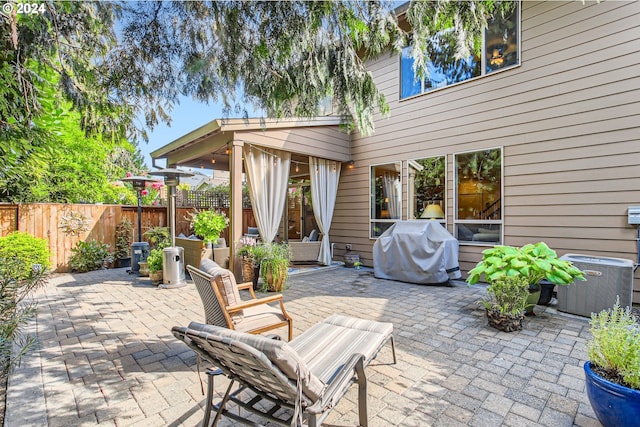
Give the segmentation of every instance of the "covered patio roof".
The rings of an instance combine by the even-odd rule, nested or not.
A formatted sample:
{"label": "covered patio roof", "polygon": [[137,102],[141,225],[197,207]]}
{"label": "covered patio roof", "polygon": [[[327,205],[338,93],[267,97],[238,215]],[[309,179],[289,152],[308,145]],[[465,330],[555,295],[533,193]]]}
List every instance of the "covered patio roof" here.
{"label": "covered patio roof", "polygon": [[242,119],[216,119],[188,133],[151,153],[154,164],[157,159],[166,159],[167,167],[178,166],[219,170],[229,170],[229,154],[233,145],[256,144],[264,147],[280,149],[291,152],[294,164],[307,164],[309,155],[347,163],[350,159],[349,135],[340,129],[341,118],[332,116],[307,119],[296,118],[280,119],[262,119],[258,118]]}
{"label": "covered patio roof", "polygon": [[350,162],[350,135],[341,129],[342,118],[334,116],[306,119],[295,118],[281,119],[216,119],[156,150],[151,153],[154,166],[157,159],[166,159],[166,167],[171,168],[179,166],[215,170],[229,171],[230,177],[230,246],[230,264],[237,275],[241,267],[235,255],[242,233],[242,187],[244,167],[243,156],[243,146],[248,145],[258,146],[264,149],[275,149],[291,153],[289,178],[304,178],[309,176],[309,156],[340,162]]}

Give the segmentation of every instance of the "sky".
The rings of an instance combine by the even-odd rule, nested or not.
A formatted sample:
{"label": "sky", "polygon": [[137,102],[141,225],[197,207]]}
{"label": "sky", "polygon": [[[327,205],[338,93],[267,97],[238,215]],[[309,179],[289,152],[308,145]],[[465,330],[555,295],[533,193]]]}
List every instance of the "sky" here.
{"label": "sky", "polygon": [[[182,97],[179,105],[175,106],[171,114],[172,120],[170,128],[164,124],[160,124],[155,127],[153,131],[149,132],[149,142],[140,141],[139,148],[144,157],[145,164],[149,167],[153,166],[150,153],[215,119],[223,117],[222,105],[213,103],[205,104],[186,97]],[[249,117],[256,116],[253,109],[248,107]],[[158,166],[164,167],[164,160],[158,161]]]}

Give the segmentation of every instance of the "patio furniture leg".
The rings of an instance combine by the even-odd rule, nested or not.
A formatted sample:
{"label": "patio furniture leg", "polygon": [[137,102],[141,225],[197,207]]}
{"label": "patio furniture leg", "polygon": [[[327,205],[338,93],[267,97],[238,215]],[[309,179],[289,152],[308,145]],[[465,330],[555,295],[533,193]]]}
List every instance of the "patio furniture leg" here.
{"label": "patio furniture leg", "polygon": [[219,369],[214,370],[208,369],[206,373],[208,375],[207,390],[207,401],[205,411],[205,416],[203,420],[202,427],[208,427],[210,418],[211,411],[213,410],[213,403],[214,381],[214,377],[223,374],[223,371]]}
{"label": "patio furniture leg", "polygon": [[[224,408],[230,397],[230,393],[232,388],[235,381],[235,380],[232,379],[223,398],[218,405],[219,406],[215,417],[214,418],[212,426],[215,427],[220,419],[221,416],[224,410]],[[209,426],[205,426],[203,423],[203,427],[207,427]]]}
{"label": "patio furniture leg", "polygon": [[392,350],[393,358],[393,364],[396,364],[397,362],[395,349],[395,345],[393,336],[390,337]]}
{"label": "patio furniture leg", "polygon": [[357,375],[358,389],[359,393],[358,398],[358,405],[359,425],[362,427],[368,427],[367,400],[367,380],[365,375],[364,368],[363,359],[360,359],[356,365],[355,368]]}

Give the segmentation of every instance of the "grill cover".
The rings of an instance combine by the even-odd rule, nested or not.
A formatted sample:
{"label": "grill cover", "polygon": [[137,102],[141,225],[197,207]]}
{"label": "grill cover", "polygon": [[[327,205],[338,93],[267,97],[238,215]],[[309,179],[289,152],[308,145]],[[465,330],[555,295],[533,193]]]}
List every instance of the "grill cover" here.
{"label": "grill cover", "polygon": [[461,278],[458,261],[458,242],[438,221],[430,220],[410,220],[396,222],[379,237],[373,246],[374,277],[421,284],[437,284],[444,283],[451,279]]}

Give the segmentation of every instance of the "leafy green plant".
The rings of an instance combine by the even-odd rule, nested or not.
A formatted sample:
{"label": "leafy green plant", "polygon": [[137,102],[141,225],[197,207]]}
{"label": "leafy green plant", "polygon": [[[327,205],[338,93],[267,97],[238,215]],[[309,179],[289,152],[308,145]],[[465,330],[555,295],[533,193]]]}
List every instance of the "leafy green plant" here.
{"label": "leafy green plant", "polygon": [[624,386],[640,390],[640,325],[637,318],[633,314],[629,307],[622,308],[618,300],[612,309],[604,310],[599,313],[593,313],[590,321],[592,338],[587,341],[587,354],[592,364],[606,372],[608,380],[619,383]]}
{"label": "leafy green plant", "polygon": [[583,272],[568,261],[559,259],[556,253],[543,242],[528,244],[520,248],[511,246],[499,245],[483,251],[483,259],[469,272],[467,282],[471,284],[477,283],[483,275],[490,284],[503,277],[521,276],[526,278],[529,284],[534,284],[543,279],[557,285],[567,285],[576,280],[585,280]]}
{"label": "leafy green plant", "polygon": [[115,236],[115,248],[114,257],[118,259],[126,258],[130,256],[130,252],[131,244],[133,237],[133,230],[131,221],[127,217],[123,217],[116,227]]}
{"label": "leafy green plant", "polygon": [[167,247],[171,246],[171,239],[169,233],[168,227],[152,227],[142,235],[148,239],[152,249],[159,249],[161,250]]}
{"label": "leafy green plant", "polygon": [[199,212],[193,216],[193,225],[195,233],[206,241],[211,243],[215,242],[219,239],[220,235],[229,224],[229,219],[223,212],[212,210],[208,210]]}
{"label": "leafy green plant", "polygon": [[[0,258],[0,376],[8,373],[18,363],[20,359],[35,343],[35,337],[24,335],[20,328],[28,321],[36,315],[36,303],[24,301],[33,292],[46,284],[46,270],[31,268],[31,261],[26,261],[16,257]],[[25,271],[29,272],[25,277]]]}
{"label": "leafy green plant", "polygon": [[83,272],[93,271],[103,268],[105,264],[113,261],[113,257],[109,251],[109,245],[93,240],[86,242],[82,241],[77,242],[76,245],[72,250],[72,255],[70,259],[70,264],[72,271]]}
{"label": "leafy green plant", "polygon": [[260,273],[264,280],[265,287],[269,290],[278,291],[282,291],[288,278],[288,271],[291,255],[291,251],[289,245],[282,243],[270,243],[257,246],[261,248],[265,252],[261,254],[260,267]]}
{"label": "leafy green plant", "polygon": [[38,265],[43,266],[39,269],[46,270],[50,264],[50,253],[47,240],[35,237],[27,233],[21,232],[14,232],[6,236],[0,238],[0,259],[6,260],[13,259],[17,259],[20,261],[21,269],[20,271],[14,269],[15,279],[20,280],[25,279],[31,275],[34,265]]}
{"label": "leafy green plant", "polygon": [[522,276],[504,276],[492,282],[487,289],[487,297],[480,302],[484,305],[487,310],[497,310],[500,314],[513,315],[523,315],[527,306],[527,298],[529,294],[529,284],[527,279]]}
{"label": "leafy green plant", "polygon": [[157,248],[151,250],[148,255],[147,260],[148,268],[150,273],[154,273],[162,270],[163,266],[163,253],[162,249]]}

